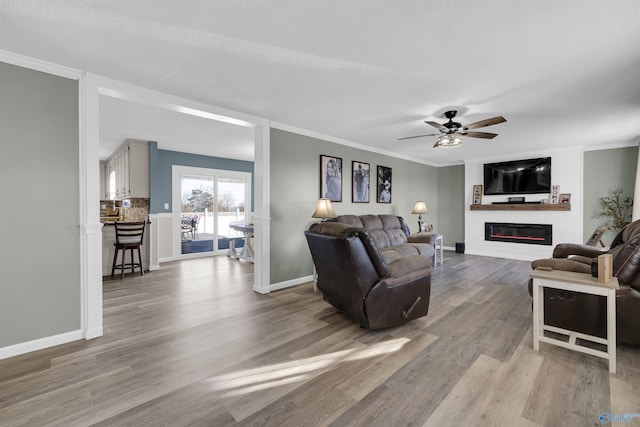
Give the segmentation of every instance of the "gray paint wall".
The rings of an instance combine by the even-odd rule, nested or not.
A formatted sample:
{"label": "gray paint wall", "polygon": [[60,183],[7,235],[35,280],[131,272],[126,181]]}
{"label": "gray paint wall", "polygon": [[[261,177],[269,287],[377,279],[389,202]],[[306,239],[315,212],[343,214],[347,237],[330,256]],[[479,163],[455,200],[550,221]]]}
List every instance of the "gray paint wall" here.
{"label": "gray paint wall", "polygon": [[0,348],[80,329],[79,168],[78,82],[0,62],[0,233],[2,243],[0,247]]}
{"label": "gray paint wall", "polygon": [[[410,213],[416,200],[424,200],[431,211],[422,219],[434,225],[437,231],[439,226],[439,213],[438,177],[437,168],[333,143],[276,129],[271,129],[271,202],[270,206],[271,224],[271,284],[280,283],[312,274],[312,261],[303,232],[316,220],[310,217],[320,196],[320,154],[343,158],[343,202],[332,204],[337,214],[393,214],[405,217],[412,231],[417,231],[417,215]],[[371,175],[375,177],[377,164],[392,168],[392,204],[376,203],[375,184],[371,184],[370,203],[351,203],[352,161],[370,163]]]}
{"label": "gray paint wall", "polygon": [[464,227],[465,221],[465,208],[464,204],[465,200],[464,188],[465,182],[465,170],[464,165],[456,165],[458,166],[443,167],[437,168],[438,184],[438,202],[436,206],[439,221],[434,231],[443,235],[444,245],[448,247],[455,247],[455,243],[464,242],[465,231]]}
{"label": "gray paint wall", "polygon": [[[584,152],[584,191],[583,196],[584,200],[583,219],[584,228],[583,233],[585,242],[595,228],[606,224],[606,218],[594,218],[593,216],[601,211],[599,204],[599,198],[610,194],[612,190],[619,187],[623,189],[623,195],[633,197],[638,156],[638,147],[627,147],[623,148]],[[608,246],[616,235],[608,230],[603,239]]]}
{"label": "gray paint wall", "polygon": [[[252,180],[252,191],[251,198],[253,207],[254,193],[254,162],[206,156],[172,151],[157,149],[157,143],[153,142],[150,145],[150,174],[155,172],[156,176],[150,176],[150,213],[163,213],[172,211],[172,166],[175,165],[244,172],[251,172]],[[164,209],[164,203],[169,203],[169,209]]]}

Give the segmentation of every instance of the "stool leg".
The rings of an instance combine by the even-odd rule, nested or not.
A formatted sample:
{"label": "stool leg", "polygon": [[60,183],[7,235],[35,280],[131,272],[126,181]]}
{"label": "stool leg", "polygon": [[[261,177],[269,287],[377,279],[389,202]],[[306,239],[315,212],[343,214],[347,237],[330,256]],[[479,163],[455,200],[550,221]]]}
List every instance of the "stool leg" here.
{"label": "stool leg", "polygon": [[134,273],[135,266],[134,257],[134,253],[133,248],[130,248],[131,267],[131,272],[133,276]]}
{"label": "stool leg", "polygon": [[123,253],[122,257],[121,274],[121,280],[124,280],[124,277],[126,265],[126,247],[125,247],[122,252]]}
{"label": "stool leg", "polygon": [[140,266],[141,274],[141,276],[144,276],[143,261],[142,263],[141,254],[140,246],[137,247],[138,254],[138,258]]}
{"label": "stool leg", "polygon": [[115,246],[113,262],[112,267],[111,275],[112,279],[114,277],[114,273],[116,266],[118,252],[118,248],[116,247]]}

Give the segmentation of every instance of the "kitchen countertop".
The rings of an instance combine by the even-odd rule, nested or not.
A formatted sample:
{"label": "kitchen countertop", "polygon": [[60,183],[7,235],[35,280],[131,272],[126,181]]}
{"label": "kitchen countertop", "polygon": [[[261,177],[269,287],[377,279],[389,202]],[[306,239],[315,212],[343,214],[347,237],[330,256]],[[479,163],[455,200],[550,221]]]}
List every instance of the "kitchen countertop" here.
{"label": "kitchen countertop", "polygon": [[[100,222],[106,226],[110,226],[115,224],[114,223],[118,220],[117,219],[113,219],[113,220],[105,218],[101,218],[100,221]],[[124,220],[122,221],[118,221],[122,223],[128,223],[137,222],[139,221]],[[150,223],[152,222],[147,220],[146,223],[148,224],[152,224]]]}

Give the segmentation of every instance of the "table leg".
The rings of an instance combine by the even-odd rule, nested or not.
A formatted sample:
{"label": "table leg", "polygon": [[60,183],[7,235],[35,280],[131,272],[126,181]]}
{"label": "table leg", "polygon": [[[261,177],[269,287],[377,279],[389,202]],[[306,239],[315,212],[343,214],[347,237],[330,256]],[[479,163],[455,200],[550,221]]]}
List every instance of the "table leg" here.
{"label": "table leg", "polygon": [[536,279],[533,279],[533,347],[535,351],[539,351],[539,338],[541,330],[541,325],[544,320],[543,298],[541,298],[544,294],[536,283]]}
{"label": "table leg", "polygon": [[230,239],[229,237],[229,250],[227,255],[232,258],[237,259],[237,254],[235,248],[235,238],[231,237]]}
{"label": "table leg", "polygon": [[609,370],[612,374],[616,372],[616,321],[615,316],[616,312],[615,301],[615,289],[609,289],[607,297],[607,342],[607,348],[609,355]]}

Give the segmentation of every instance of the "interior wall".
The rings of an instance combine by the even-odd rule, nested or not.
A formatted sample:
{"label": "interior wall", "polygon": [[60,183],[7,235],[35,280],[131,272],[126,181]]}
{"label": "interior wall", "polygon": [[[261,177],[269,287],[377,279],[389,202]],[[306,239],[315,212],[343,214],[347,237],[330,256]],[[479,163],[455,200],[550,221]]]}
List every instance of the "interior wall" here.
{"label": "interior wall", "polygon": [[[577,243],[582,242],[583,230],[582,196],[583,188],[582,172],[583,168],[583,154],[581,149],[570,149],[543,152],[525,153],[517,157],[486,159],[465,163],[465,236],[466,252],[471,254],[523,260],[531,260],[550,257],[554,246],[560,242]],[[551,180],[553,185],[560,185],[560,193],[571,193],[571,211],[471,211],[473,185],[483,184],[483,165],[490,162],[526,159],[551,156],[552,160]],[[553,239],[552,246],[516,243],[484,241],[484,222],[548,224],[553,225]],[[482,204],[490,204],[494,202],[506,202],[509,195],[491,196],[483,195]],[[549,200],[551,193],[525,195],[526,201]]]}
{"label": "interior wall", "polygon": [[[332,203],[337,214],[392,214],[405,217],[412,231],[417,231],[417,215],[410,214],[416,200],[424,200],[435,207],[438,203],[437,168],[422,164],[383,155],[277,129],[271,128],[271,202],[270,206],[271,220],[271,283],[276,284],[312,275],[312,261],[303,232],[316,220],[310,217],[320,196],[320,155],[341,157],[343,166],[342,201]],[[369,163],[371,175],[375,178],[377,165],[392,167],[392,204],[376,203],[375,182],[370,185],[370,203],[351,203],[352,161]],[[425,219],[437,228],[439,223],[438,209],[432,209]]]}
{"label": "interior wall", "polygon": [[52,75],[0,62],[0,201],[0,234],[2,242],[0,246],[0,348],[81,329],[80,308],[79,152],[79,96],[78,81]]}
{"label": "interior wall", "polygon": [[[465,208],[464,209],[465,197],[465,170],[464,165],[456,165],[458,166],[440,167],[437,170],[438,182],[437,203],[434,205],[427,201],[429,209],[436,208],[438,220],[437,228],[435,226],[433,231],[443,235],[444,246],[450,249],[455,249],[455,243],[460,243],[464,242],[465,230],[464,224]],[[429,220],[429,214],[425,219]]]}
{"label": "interior wall", "polygon": [[[600,197],[611,195],[611,191],[617,188],[623,188],[623,196],[633,197],[634,193],[638,153],[638,146],[621,148],[584,152],[584,220],[583,241],[587,240],[596,227],[605,225],[607,218],[594,218],[594,216],[601,211],[599,204]],[[614,232],[608,231],[603,238],[604,244],[609,245],[615,236]]]}

